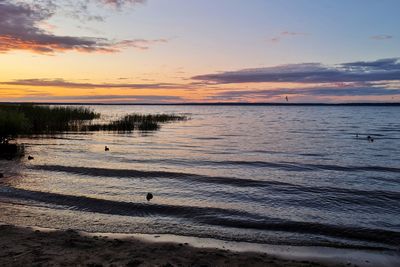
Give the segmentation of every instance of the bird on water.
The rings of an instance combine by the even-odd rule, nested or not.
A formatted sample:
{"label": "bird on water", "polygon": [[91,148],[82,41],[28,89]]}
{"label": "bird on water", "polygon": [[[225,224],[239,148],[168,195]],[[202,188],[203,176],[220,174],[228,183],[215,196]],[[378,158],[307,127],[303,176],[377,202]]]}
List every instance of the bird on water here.
{"label": "bird on water", "polygon": [[153,194],[152,193],[148,193],[146,197],[147,201],[149,201],[153,198]]}

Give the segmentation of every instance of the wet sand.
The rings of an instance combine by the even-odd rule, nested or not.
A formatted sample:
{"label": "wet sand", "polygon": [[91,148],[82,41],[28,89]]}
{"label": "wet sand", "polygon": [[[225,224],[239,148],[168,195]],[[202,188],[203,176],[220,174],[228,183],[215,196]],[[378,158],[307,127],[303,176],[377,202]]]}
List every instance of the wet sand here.
{"label": "wet sand", "polygon": [[[328,266],[315,262],[289,260],[276,257],[265,253],[245,252],[237,252],[228,250],[211,248],[195,248],[186,243],[152,242],[131,238],[120,238],[83,235],[73,230],[63,231],[43,231],[6,225],[0,225],[0,266],[7,266],[166,266],[290,266]],[[329,266],[342,266],[337,264]]]}

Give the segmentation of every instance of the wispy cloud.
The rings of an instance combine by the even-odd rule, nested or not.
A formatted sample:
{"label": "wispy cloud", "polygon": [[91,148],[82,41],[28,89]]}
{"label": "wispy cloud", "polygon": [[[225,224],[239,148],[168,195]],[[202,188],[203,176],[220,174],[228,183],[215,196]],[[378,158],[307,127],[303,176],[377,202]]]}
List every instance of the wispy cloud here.
{"label": "wispy cloud", "polygon": [[286,31],[282,31],[284,32],[279,33],[279,35],[273,37],[268,39],[268,41],[273,43],[277,43],[281,41],[286,38],[298,36],[305,36],[309,34],[302,32]]}
{"label": "wispy cloud", "polygon": [[333,66],[327,66],[320,63],[307,63],[283,65],[273,67],[249,69],[211,74],[200,75],[191,78],[207,83],[221,84],[238,83],[252,83],[275,82],[310,83],[325,83],[348,82],[363,82],[400,80],[400,63],[398,58],[390,58],[369,62],[355,62],[345,63]]}
{"label": "wispy cloud", "polygon": [[18,80],[4,82],[0,82],[0,84],[7,85],[25,86],[38,87],[52,87],[69,88],[84,89],[107,88],[116,88],[139,89],[179,89],[188,88],[188,86],[186,85],[170,83],[115,83],[83,83],[67,81],[63,79],[22,79]]}
{"label": "wispy cloud", "polygon": [[10,98],[9,101],[28,102],[26,101],[45,102],[75,102],[106,103],[161,103],[182,102],[185,100],[178,96],[149,95],[91,95],[69,96],[55,96],[47,94],[34,94],[30,96],[19,97],[15,98]]}
{"label": "wispy cloud", "polygon": [[388,40],[393,38],[393,36],[391,35],[382,34],[380,35],[375,35],[370,37],[370,39],[377,40]]}
{"label": "wispy cloud", "polygon": [[107,5],[111,5],[115,7],[120,7],[127,4],[142,4],[146,2],[146,0],[94,0]]}
{"label": "wispy cloud", "polygon": [[[0,1],[0,53],[3,53],[14,50],[26,50],[38,53],[46,54],[73,50],[83,52],[117,52],[124,48],[131,47],[144,50],[155,44],[169,41],[165,39],[156,39],[152,40],[140,39],[136,39],[117,41],[104,38],[64,36],[60,36],[53,33],[40,27],[50,18],[54,15],[55,9],[54,5],[44,6],[41,0],[37,4],[15,3],[8,1]],[[135,3],[144,1],[105,1],[104,4],[113,4],[119,6],[126,2],[130,2]]]}
{"label": "wispy cloud", "polygon": [[117,42],[114,44],[114,48],[123,48],[132,47],[143,50],[147,50],[148,49],[152,46],[156,44],[162,43],[166,43],[169,41],[166,39],[155,39],[151,40],[141,39],[136,39],[134,40],[125,40]]}

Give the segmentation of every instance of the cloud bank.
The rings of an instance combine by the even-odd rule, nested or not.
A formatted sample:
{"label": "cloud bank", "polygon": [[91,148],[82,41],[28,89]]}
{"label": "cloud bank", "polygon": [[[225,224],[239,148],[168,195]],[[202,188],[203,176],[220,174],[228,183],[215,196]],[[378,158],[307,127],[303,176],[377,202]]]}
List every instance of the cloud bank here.
{"label": "cloud bank", "polygon": [[304,83],[326,83],[349,82],[363,82],[400,80],[400,63],[399,58],[390,58],[369,62],[364,61],[345,63],[333,66],[327,66],[320,63],[308,63],[284,65],[264,68],[246,69],[243,70],[201,75],[192,77],[192,79],[208,83],[220,84],[243,83],[283,82]]}
{"label": "cloud bank", "polygon": [[106,88],[116,88],[139,89],[171,89],[186,88],[189,86],[179,84],[167,83],[149,83],[145,84],[135,83],[80,83],[67,81],[63,79],[23,79],[19,80],[5,82],[0,82],[0,86],[1,85],[32,86],[33,87],[51,87],[70,88],[83,89]]}
{"label": "cloud bank", "polygon": [[[42,1],[37,1],[36,4],[20,3],[16,3],[4,0],[0,0],[0,54],[14,50],[25,50],[37,53],[46,54],[58,52],[71,51],[71,50],[83,52],[117,52],[125,48],[131,47],[144,50],[155,44],[168,42],[166,39],[159,39],[151,40],[141,39],[123,40],[115,41],[104,38],[64,36],[60,36],[41,28],[40,25],[44,23],[55,14],[56,5],[51,1],[47,1],[48,5],[44,6]],[[113,5],[119,7],[125,3],[141,3],[145,1],[131,1],[105,0],[101,3],[108,5]]]}
{"label": "cloud bank", "polygon": [[321,97],[347,97],[360,96],[364,97],[369,96],[391,96],[400,95],[400,89],[390,89],[379,87],[349,87],[345,88],[335,87],[328,87],[324,88],[317,88],[285,89],[253,90],[246,90],[224,91],[208,98],[214,100],[230,100],[243,101],[247,99],[266,99],[294,95],[298,96]]}
{"label": "cloud bank", "polygon": [[56,96],[45,94],[34,94],[31,96],[27,96],[16,98],[10,99],[10,101],[17,101],[24,102],[28,101],[43,102],[70,102],[81,103],[85,102],[90,103],[165,103],[178,102],[182,102],[186,100],[178,96],[149,95],[91,95],[69,96]]}

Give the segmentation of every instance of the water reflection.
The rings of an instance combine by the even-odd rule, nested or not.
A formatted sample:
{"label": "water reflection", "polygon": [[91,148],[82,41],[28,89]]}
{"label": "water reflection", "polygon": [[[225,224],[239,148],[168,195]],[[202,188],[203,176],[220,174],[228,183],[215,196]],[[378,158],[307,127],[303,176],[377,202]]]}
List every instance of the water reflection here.
{"label": "water reflection", "polygon": [[[307,232],[305,237],[288,227],[277,234],[265,228],[272,223],[316,224],[315,236],[321,234],[318,226],[336,227],[334,231],[353,231],[361,228],[388,231],[394,236],[400,231],[400,188],[398,179],[400,162],[400,111],[395,107],[295,107],[135,106],[95,106],[96,111],[105,114],[104,119],[116,118],[132,112],[191,114],[192,120],[167,124],[159,132],[114,134],[110,133],[73,134],[18,140],[26,146],[27,152],[36,158],[32,161],[0,162],[1,169],[10,174],[11,179],[2,180],[2,185],[19,191],[13,192],[22,199],[35,204],[30,211],[37,209],[43,214],[43,206],[36,206],[45,199],[40,193],[46,193],[46,214],[54,214],[31,220],[38,224],[58,227],[56,217],[66,219],[72,210],[79,213],[70,224],[85,230],[128,232],[134,230],[148,232],[172,232],[180,234],[200,235],[211,234],[215,237],[263,242],[274,242],[285,240],[292,243],[301,243],[305,240],[316,242],[339,242],[337,233],[323,233],[315,239]],[[131,203],[128,205],[159,205],[163,207],[181,207],[169,215],[149,209],[147,218],[137,218],[134,212],[124,216],[118,203]],[[77,202],[89,199],[98,203],[111,203],[109,209],[114,211],[105,217]],[[340,242],[371,242],[369,233],[362,232],[356,239],[340,235]],[[184,220],[188,216],[201,216],[213,218],[209,220]],[[148,192],[154,193],[154,199],[148,204],[145,197]],[[368,134],[375,137],[375,143],[369,143],[364,139]],[[90,217],[97,221],[95,226],[87,222]],[[204,208],[211,208],[207,214],[203,214]],[[147,227],[139,226],[144,219]],[[201,214],[189,213],[190,209]],[[106,145],[111,151],[103,151]],[[355,138],[356,131],[361,138]]]}

